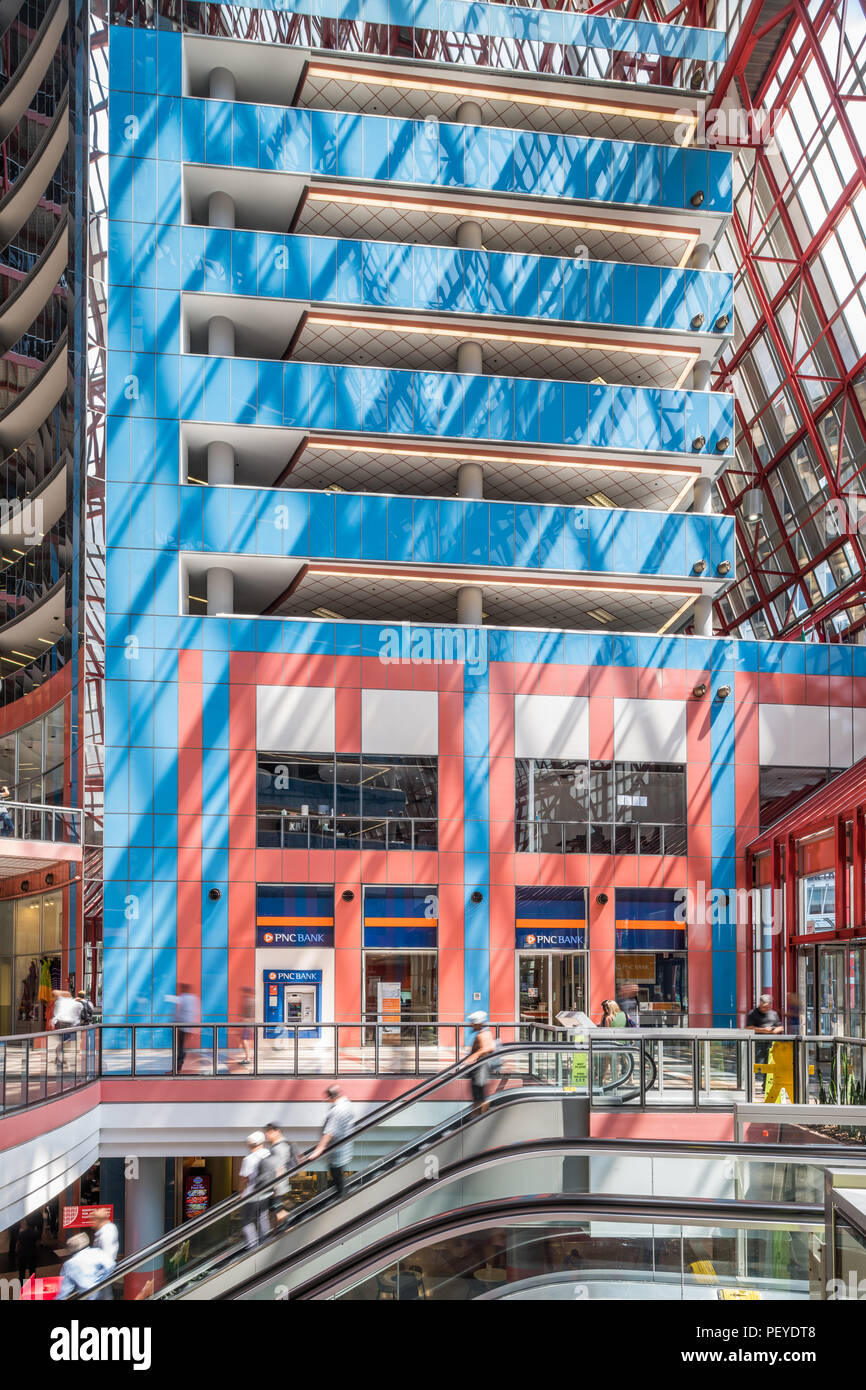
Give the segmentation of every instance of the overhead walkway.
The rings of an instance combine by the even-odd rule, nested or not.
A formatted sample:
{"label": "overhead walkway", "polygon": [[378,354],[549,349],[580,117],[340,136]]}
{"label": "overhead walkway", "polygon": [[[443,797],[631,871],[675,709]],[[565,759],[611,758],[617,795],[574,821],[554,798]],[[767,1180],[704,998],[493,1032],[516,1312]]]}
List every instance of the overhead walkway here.
{"label": "overhead walkway", "polygon": [[[632,1243],[645,1241],[653,1221],[705,1228],[709,1237],[716,1228],[748,1234],[729,1238],[740,1245],[755,1231],[784,1232],[783,1249],[798,1252],[772,1296],[808,1297],[808,1244],[798,1238],[821,1233],[823,1166],[841,1156],[839,1148],[620,1142],[588,1139],[588,1101],[563,1085],[555,1047],[537,1045],[504,1049],[503,1067],[485,1111],[471,1104],[466,1066],[453,1067],[381,1109],[354,1130],[347,1188],[341,1200],[301,1163],[276,1184],[228,1200],[120,1263],[99,1291],[117,1298],[187,1299],[333,1297],[387,1271],[404,1256],[391,1243],[405,1238],[419,1249],[437,1244],[442,1232],[428,1223],[471,1215],[471,1229],[499,1228],[502,1217],[519,1225],[527,1215],[584,1222],[583,1237],[591,1236],[597,1220],[637,1221]],[[646,1214],[640,1204],[663,1198],[666,1208]],[[357,1262],[377,1260],[375,1270]]]}

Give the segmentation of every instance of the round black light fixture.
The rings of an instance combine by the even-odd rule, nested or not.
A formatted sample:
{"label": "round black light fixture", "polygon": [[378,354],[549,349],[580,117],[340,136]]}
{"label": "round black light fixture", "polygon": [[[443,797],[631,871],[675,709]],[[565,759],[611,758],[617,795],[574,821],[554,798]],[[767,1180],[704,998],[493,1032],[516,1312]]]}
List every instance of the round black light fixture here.
{"label": "round black light fixture", "polygon": [[354,900],[354,892],[349,889],[345,889],[341,894],[342,901],[346,902],[350,902]]}
{"label": "round black light fixture", "polygon": [[697,190],[691,197],[690,201],[692,206],[696,208],[701,206],[705,200],[705,195],[703,190]]}
{"label": "round black light fixture", "polygon": [[706,694],[707,688],[706,684],[700,683],[693,688],[693,696],[696,698],[701,698]]}
{"label": "round black light fixture", "polygon": [[609,902],[609,897],[605,892],[601,892],[596,895],[596,903],[600,906],[604,906]]}
{"label": "round black light fixture", "polygon": [[727,684],[719,687],[717,691],[717,695],[719,699],[725,699],[731,694],[731,686]]}
{"label": "round black light fixture", "polygon": [[704,436],[700,435],[695,438],[692,442],[692,447],[693,451],[700,451],[706,446],[706,440]]}
{"label": "round black light fixture", "polygon": [[724,331],[728,326],[730,322],[730,316],[727,314],[723,314],[715,320],[714,329],[717,331]]}
{"label": "round black light fixture", "polygon": [[703,68],[699,67],[694,70],[691,76],[689,83],[690,90],[695,91],[702,90],[705,82],[705,72]]}
{"label": "round black light fixture", "polygon": [[208,897],[213,901],[218,901],[221,897],[221,891],[217,888],[212,888],[209,892]]}
{"label": "round black light fixture", "polygon": [[699,329],[704,323],[704,313],[696,313],[691,320],[691,328],[695,330]]}
{"label": "round black light fixture", "polygon": [[727,575],[731,569],[731,562],[726,560],[721,562],[717,566],[717,574],[722,575]]}
{"label": "round black light fixture", "polygon": [[727,435],[718,440],[715,446],[718,453],[722,453],[726,452],[730,445],[730,439]]}
{"label": "round black light fixture", "polygon": [[21,881],[20,887],[22,892],[27,892],[30,887],[30,883],[29,878]]}
{"label": "round black light fixture", "polygon": [[482,903],[483,899],[483,894],[478,890],[474,890],[471,895],[471,901],[476,904]]}
{"label": "round black light fixture", "polygon": [[45,882],[47,886],[52,886],[55,880],[53,873],[50,872],[45,875]]}
{"label": "round black light fixture", "polygon": [[706,570],[707,565],[705,559],[700,559],[693,564],[693,573],[700,575]]}

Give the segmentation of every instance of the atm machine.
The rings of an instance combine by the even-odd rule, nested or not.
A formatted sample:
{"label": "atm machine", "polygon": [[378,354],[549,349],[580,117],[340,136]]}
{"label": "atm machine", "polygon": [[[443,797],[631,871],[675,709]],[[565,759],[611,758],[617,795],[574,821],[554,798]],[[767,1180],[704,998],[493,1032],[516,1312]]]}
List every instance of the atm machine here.
{"label": "atm machine", "polygon": [[263,971],[264,995],[264,1022],[269,1025],[264,1036],[278,1040],[289,1035],[285,1034],[282,1025],[307,1025],[299,1036],[309,1038],[319,1037],[319,1030],[316,1025],[320,1017],[322,972],[311,970],[285,970],[267,969]]}

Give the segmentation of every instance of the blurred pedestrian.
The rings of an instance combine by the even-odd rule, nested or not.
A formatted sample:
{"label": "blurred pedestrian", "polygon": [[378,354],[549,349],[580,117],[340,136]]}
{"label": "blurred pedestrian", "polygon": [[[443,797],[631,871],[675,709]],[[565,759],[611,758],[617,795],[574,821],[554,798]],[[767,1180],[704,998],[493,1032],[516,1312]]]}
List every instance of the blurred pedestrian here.
{"label": "blurred pedestrian", "polygon": [[336,1083],[327,1088],[325,1095],[330,1102],[320,1139],[307,1158],[311,1162],[327,1150],[328,1172],[338,1198],[342,1196],[345,1189],[345,1171],[353,1156],[353,1143],[348,1138],[355,1124],[354,1111],[351,1103]]}

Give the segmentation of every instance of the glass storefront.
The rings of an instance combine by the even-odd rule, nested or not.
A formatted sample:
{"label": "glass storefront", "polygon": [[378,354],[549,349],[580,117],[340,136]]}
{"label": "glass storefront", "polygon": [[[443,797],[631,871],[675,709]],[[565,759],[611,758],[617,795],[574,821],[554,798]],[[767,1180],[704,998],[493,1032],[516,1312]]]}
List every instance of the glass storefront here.
{"label": "glass storefront", "polygon": [[618,889],[616,893],[616,932],[615,991],[618,1002],[636,1004],[641,1025],[646,1027],[681,1026],[687,1021],[688,1001],[687,981],[688,977],[686,924],[681,920],[682,908],[676,889]]}
{"label": "glass storefront", "polygon": [[547,1024],[555,1024],[559,1012],[587,1011],[587,956],[585,952],[556,952],[540,953],[520,952],[518,956],[518,1017],[521,1022]]}
{"label": "glass storefront", "polygon": [[66,986],[61,983],[62,892],[55,892],[15,899],[0,900],[0,1035],[43,1031],[52,1012],[51,990]]}
{"label": "glass storefront", "polygon": [[0,737],[0,785],[9,785],[13,800],[40,804],[61,804],[63,800],[64,772],[64,706],[60,704],[40,718],[14,731]]}
{"label": "glass storefront", "polygon": [[[434,887],[405,886],[401,887],[368,886],[363,889],[363,989],[365,1021],[382,1025],[379,1034],[380,1045],[403,1042],[414,1043],[417,1030],[423,1043],[435,1041],[434,1023],[438,1013],[438,890]],[[419,1030],[406,1024],[432,1025]],[[371,1029],[366,1040],[372,1043],[374,1034]]]}
{"label": "glass storefront", "polygon": [[849,945],[820,945],[801,948],[798,952],[798,992],[805,1015],[805,1032],[812,1035],[866,1037],[866,1003],[864,999],[864,979],[866,975],[866,943],[855,942]]}

